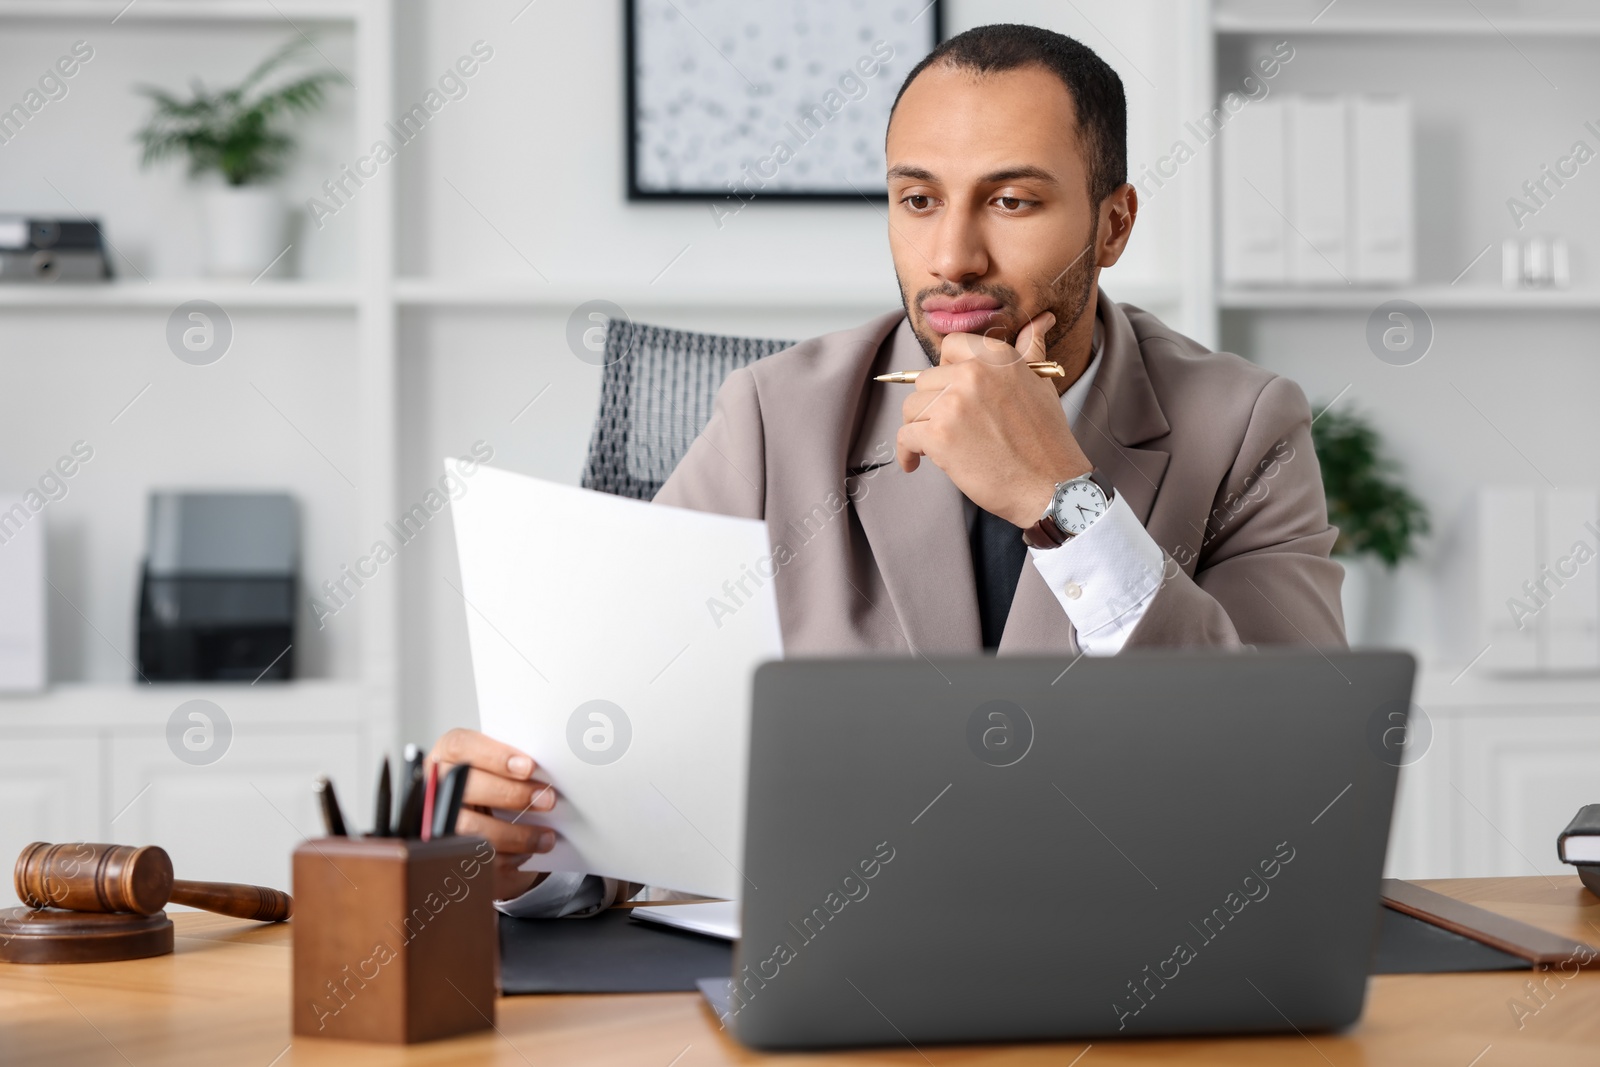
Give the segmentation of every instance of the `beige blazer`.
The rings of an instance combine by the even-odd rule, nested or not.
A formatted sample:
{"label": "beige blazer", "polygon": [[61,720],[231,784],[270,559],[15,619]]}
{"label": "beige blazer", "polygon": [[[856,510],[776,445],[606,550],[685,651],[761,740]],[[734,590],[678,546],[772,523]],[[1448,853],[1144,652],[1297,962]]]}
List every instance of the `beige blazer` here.
{"label": "beige blazer", "polygon": [[[963,494],[931,460],[905,475],[893,460],[903,398],[912,386],[870,383],[873,374],[928,365],[902,310],[857,327],[809,340],[729,375],[704,430],[654,500],[661,504],[767,520],[774,557],[751,570],[745,589],[767,577],[774,581],[786,655],[885,653],[960,654],[982,651]],[[1103,358],[1078,424],[1080,446],[1133,510],[1166,555],[1161,586],[1127,642],[1126,648],[1345,643],[1339,593],[1343,569],[1327,557],[1338,531],[1329,525],[1306,399],[1298,385],[1231,354],[1210,352],[1147,313],[1099,295],[1097,311],[1104,339]],[[998,653],[1078,653],[1075,631],[1057,599],[1030,561],[1025,563]]]}

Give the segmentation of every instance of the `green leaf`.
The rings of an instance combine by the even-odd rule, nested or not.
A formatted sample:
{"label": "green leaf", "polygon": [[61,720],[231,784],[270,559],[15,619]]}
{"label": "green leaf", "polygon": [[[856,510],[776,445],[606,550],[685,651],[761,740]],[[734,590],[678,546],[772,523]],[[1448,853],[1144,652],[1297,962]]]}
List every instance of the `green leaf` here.
{"label": "green leaf", "polygon": [[1325,411],[1312,425],[1313,440],[1321,471],[1330,522],[1340,530],[1334,553],[1374,555],[1390,567],[1417,554],[1417,544],[1430,530],[1427,508],[1399,481],[1396,464],[1383,453],[1379,434],[1363,416]]}
{"label": "green leaf", "polygon": [[141,146],[141,165],[148,166],[181,154],[187,155],[191,178],[215,171],[232,186],[260,182],[281,172],[295,148],[295,140],[277,121],[292,115],[309,115],[325,103],[325,85],[337,77],[332,71],[311,72],[255,96],[250,95],[272,75],[302,55],[312,42],[300,36],[290,40],[260,62],[239,85],[211,92],[196,78],[190,82],[191,97],[185,101],[156,86],[140,86],[137,91],[153,102],[151,117],[134,138]]}

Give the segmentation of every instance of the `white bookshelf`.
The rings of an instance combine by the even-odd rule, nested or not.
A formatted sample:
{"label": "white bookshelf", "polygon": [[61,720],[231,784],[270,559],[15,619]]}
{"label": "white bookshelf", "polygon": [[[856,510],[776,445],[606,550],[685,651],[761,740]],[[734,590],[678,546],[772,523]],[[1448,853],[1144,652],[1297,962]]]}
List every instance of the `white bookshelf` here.
{"label": "white bookshelf", "polygon": [[[0,748],[12,811],[0,850],[9,856],[29,839],[151,841],[168,847],[184,876],[288,884],[288,854],[295,841],[318,832],[308,787],[317,773],[334,775],[354,816],[365,822],[377,754],[394,750],[400,739],[397,582],[362,589],[359,630],[352,640],[326,649],[310,675],[287,683],[251,685],[142,684],[136,681],[59,681],[43,693],[0,696]],[[352,537],[382,526],[396,511],[397,434],[393,278],[394,198],[388,183],[378,183],[353,204],[353,261],[345,276],[247,282],[160,276],[112,252],[116,281],[102,285],[0,285],[0,321],[37,331],[41,321],[59,322],[40,337],[69,331],[105,339],[100,355],[74,361],[97,379],[116,375],[118,348],[144,353],[160,344],[162,320],[191,299],[215,302],[234,318],[237,349],[246,323],[253,364],[212,367],[213,404],[235,402],[252,385],[278,413],[249,410],[236,434],[254,433],[268,418],[306,421],[306,395],[348,381],[348,418],[336,433],[312,424],[314,437],[351,446],[343,460],[357,489],[335,510],[313,503],[303,514],[303,557],[340,558]],[[172,33],[177,41],[215,37],[256,55],[295,33],[328,34],[354,51],[348,98],[332,107],[343,127],[340,155],[360,143],[355,131],[377,128],[391,115],[395,52],[392,2],[384,0],[0,0],[0,36],[26,34],[39,41],[91,41],[97,66],[86,62],[64,100],[52,103],[16,136],[35,160],[65,148],[57,119],[81,120],[79,100],[93,77],[115,77]],[[180,429],[169,444],[129,450],[145,408],[132,406],[111,422],[73,414],[46,437],[89,437],[102,465],[140,461],[129,473],[158,484],[187,479]],[[212,766],[189,766],[169,751],[168,721],[178,707],[197,698],[220,706],[234,730],[231,748]],[[137,573],[108,575],[93,555],[78,566],[51,609],[70,620],[102,595],[108,578],[122,588],[137,582]],[[132,523],[91,517],[97,535],[123,552],[143,541],[143,510],[136,493],[117,491],[115,510]],[[80,672],[109,643],[118,674],[133,657],[131,619],[97,627],[83,614],[98,643],[76,653]],[[147,361],[148,372],[124,390],[130,398],[180,396],[196,387],[159,361]],[[30,363],[57,356],[53,344],[0,348],[9,376],[25,384]],[[251,440],[201,439],[193,446],[249,451]],[[95,201],[84,209],[115,227],[120,207]],[[333,480],[307,448],[304,481]],[[170,70],[136,71],[142,80],[170,80]],[[280,344],[298,348],[293,360],[271,358]],[[47,511],[42,520],[71,528],[76,521]],[[316,590],[308,561],[300,601]],[[294,440],[295,430],[279,425],[272,440]],[[310,345],[328,349],[328,361],[309,359]],[[55,178],[84,176],[64,163]],[[72,217],[66,204],[57,204],[49,213]],[[303,613],[296,643],[308,640]]]}
{"label": "white bookshelf", "polygon": [[354,312],[360,304],[360,290],[353,284],[263,280],[255,284],[222,282],[203,279],[190,282],[164,280],[148,282],[124,279],[103,285],[75,284],[6,285],[0,288],[0,308],[74,310],[155,308],[170,311],[173,307],[190,300],[207,300],[227,308],[261,308],[287,310],[340,310]]}
{"label": "white bookshelf", "polygon": [[[1600,215],[1595,192],[1572,183],[1525,232],[1564,236],[1575,251],[1573,289],[1513,290],[1499,287],[1501,240],[1516,235],[1504,204],[1555,150],[1589,134],[1561,110],[1563,101],[1593,99],[1600,51],[1600,9],[1574,0],[1426,3],[1391,0],[1214,0],[1208,4],[1209,50],[1218,71],[1208,107],[1237,86],[1250,58],[1288,40],[1296,52],[1270,86],[1273,94],[1353,92],[1406,95],[1415,102],[1417,283],[1402,286],[1216,287],[1223,345],[1298,381],[1316,406],[1332,401],[1368,416],[1433,516],[1434,532],[1421,559],[1383,577],[1398,624],[1390,638],[1416,650],[1423,661],[1413,699],[1432,725],[1424,757],[1403,768],[1386,874],[1406,878],[1564,873],[1553,849],[1555,836],[1580,805],[1593,801],[1591,766],[1600,753],[1600,679],[1592,675],[1492,675],[1479,663],[1483,645],[1451,611],[1472,579],[1466,506],[1479,484],[1539,482],[1534,465],[1565,485],[1600,484],[1600,441],[1591,441],[1593,383],[1588,372],[1600,307],[1591,239]],[[1365,329],[1373,310],[1396,298],[1416,304],[1432,319],[1432,346],[1416,364],[1392,366],[1370,351]],[[1201,255],[1214,277],[1221,277],[1214,246]]]}
{"label": "white bookshelf", "polygon": [[1600,16],[1583,0],[1527,5],[1510,12],[1502,5],[1466,2],[1435,4],[1374,0],[1216,0],[1212,23],[1217,33],[1226,35],[1361,36],[1492,37],[1547,38],[1600,35]]}
{"label": "white bookshelf", "polygon": [[[395,508],[394,304],[390,295],[395,223],[391,183],[374,183],[352,207],[354,261],[345,277],[261,278],[253,282],[154,275],[128,260],[115,244],[108,250],[117,279],[108,284],[0,285],[0,315],[34,317],[116,314],[142,332],[184,302],[206,299],[236,318],[267,314],[276,320],[275,330],[320,332],[331,314],[352,323],[356,344],[335,357],[356,363],[354,412],[360,469],[351,480],[360,487],[353,528],[378,529]],[[393,112],[394,12],[391,0],[83,0],[0,0],[0,35],[15,29],[64,43],[78,36],[97,49],[94,64],[85,62],[75,81],[116,74],[107,63],[128,63],[139,81],[171,81],[171,70],[137,68],[137,55],[171,32],[188,41],[212,35],[245,44],[257,56],[275,42],[298,35],[336,34],[353,52],[352,78],[337,91],[348,96],[338,153],[362,143],[355,131],[380,127]],[[370,719],[374,741],[387,747],[396,740],[397,643],[392,593],[377,585],[365,591],[359,655],[321,668],[339,678],[355,680],[363,695],[356,703]],[[33,708],[71,690],[72,683],[25,702],[0,698],[0,724],[25,704]],[[45,122],[58,116],[46,110],[17,135],[17,145],[53,136]],[[255,700],[277,691],[286,705],[300,701],[303,691],[293,686],[258,689]],[[116,233],[117,206],[83,205]],[[73,217],[76,205],[58,202],[50,213]],[[72,81],[69,94],[52,108],[78,107]],[[315,45],[323,59],[336,48],[323,36]],[[136,521],[126,535],[140,539],[143,529]],[[114,685],[104,691],[107,697],[125,690]],[[117,648],[125,660],[133,650]],[[156,480],[172,476],[155,470]],[[280,403],[287,400],[274,383]],[[316,380],[298,383],[314,389]]]}
{"label": "white bookshelf", "polygon": [[1277,17],[1254,17],[1219,13],[1213,24],[1217,32],[1224,35],[1367,36],[1485,37],[1532,38],[1600,37],[1600,19],[1539,20],[1523,18],[1496,18],[1486,21],[1469,12],[1465,17],[1383,17],[1342,18],[1331,15],[1314,23]]}
{"label": "white bookshelf", "polygon": [[[586,285],[581,283],[506,282],[498,280],[446,282],[423,278],[398,278],[393,290],[397,304],[407,308],[469,308],[486,307],[566,310],[600,296],[624,307],[765,309],[770,308],[839,308],[867,313],[891,310],[901,305],[901,298],[890,280],[875,288],[842,285],[797,287],[751,284],[724,286],[653,284],[618,285],[601,281]],[[1106,282],[1106,286],[1118,301],[1167,307],[1180,303],[1183,294],[1177,285]]]}
{"label": "white bookshelf", "polygon": [[1473,310],[1502,312],[1563,310],[1600,311],[1600,291],[1583,289],[1515,290],[1479,285],[1421,285],[1378,289],[1356,286],[1335,289],[1253,288],[1228,287],[1218,291],[1218,306],[1223,310],[1262,311],[1370,310],[1382,302],[1396,299],[1410,301],[1425,309]]}
{"label": "white bookshelf", "polygon": [[240,685],[216,683],[59,683],[40,694],[8,694],[0,702],[0,710],[7,733],[25,730],[122,730],[143,731],[162,728],[174,705],[193,699],[206,699],[223,706],[234,726],[285,730],[366,728],[370,723],[362,702],[362,682],[319,679],[297,679],[274,685]]}
{"label": "white bookshelf", "polygon": [[0,19],[75,20],[88,24],[112,24],[148,22],[233,23],[247,22],[268,23],[300,22],[305,23],[354,22],[374,16],[374,7],[366,0],[0,0]]}
{"label": "white bookshelf", "polygon": [[794,308],[831,307],[888,310],[900,302],[892,283],[874,290],[848,286],[814,286],[801,289],[753,284],[713,287],[667,283],[622,285],[603,281],[588,284],[568,282],[508,281],[497,279],[446,281],[424,278],[402,278],[395,282],[395,299],[401,306],[418,308],[517,308],[567,311],[588,300],[604,298],[625,307],[678,308]]}

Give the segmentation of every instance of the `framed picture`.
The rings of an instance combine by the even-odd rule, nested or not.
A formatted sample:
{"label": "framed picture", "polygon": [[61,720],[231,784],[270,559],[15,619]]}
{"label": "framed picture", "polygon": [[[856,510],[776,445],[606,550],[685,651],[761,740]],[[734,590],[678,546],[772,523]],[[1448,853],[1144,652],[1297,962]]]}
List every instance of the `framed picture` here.
{"label": "framed picture", "polygon": [[750,198],[835,200],[885,196],[883,141],[890,107],[907,73],[942,39],[942,0],[625,0],[629,200]]}

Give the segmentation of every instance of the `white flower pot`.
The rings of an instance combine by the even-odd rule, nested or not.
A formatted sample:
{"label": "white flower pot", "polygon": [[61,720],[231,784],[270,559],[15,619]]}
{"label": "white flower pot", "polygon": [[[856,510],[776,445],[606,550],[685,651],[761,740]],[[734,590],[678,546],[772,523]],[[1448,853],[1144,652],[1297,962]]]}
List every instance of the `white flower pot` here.
{"label": "white flower pot", "polygon": [[1345,575],[1341,590],[1341,605],[1343,610],[1347,640],[1352,647],[1375,647],[1384,645],[1393,640],[1395,612],[1399,609],[1395,574],[1378,559],[1370,556],[1341,556],[1333,558],[1344,567]]}
{"label": "white flower pot", "polygon": [[[204,191],[201,196],[205,235],[206,271],[211,276],[252,280],[262,273],[285,248],[286,211],[277,189],[257,186],[228,186]],[[282,275],[288,256],[275,263],[268,276]]]}

